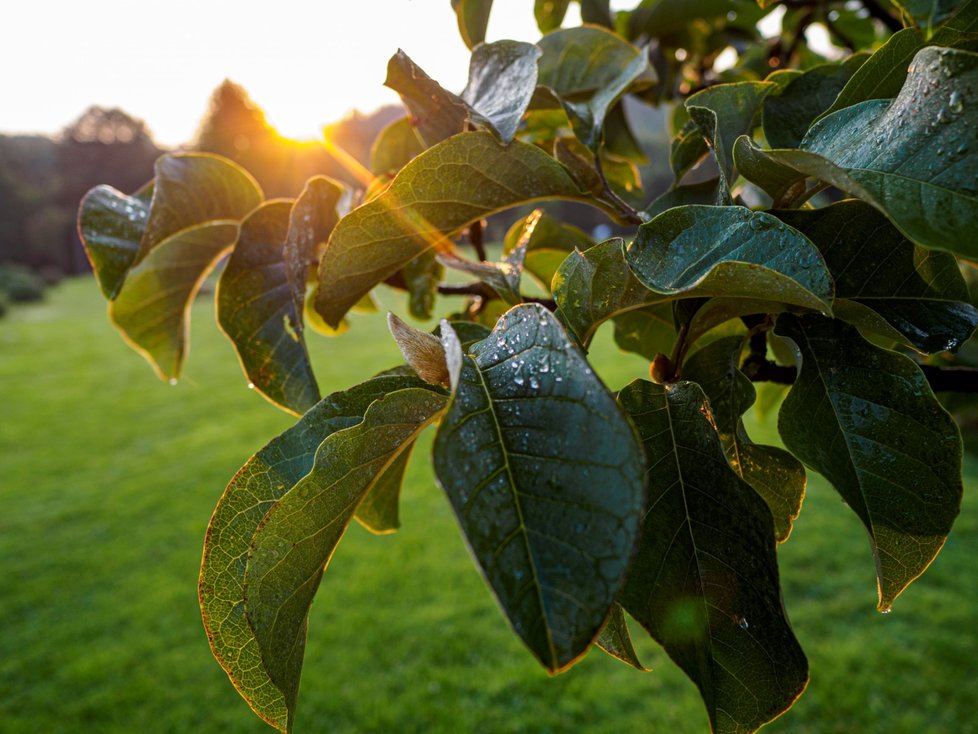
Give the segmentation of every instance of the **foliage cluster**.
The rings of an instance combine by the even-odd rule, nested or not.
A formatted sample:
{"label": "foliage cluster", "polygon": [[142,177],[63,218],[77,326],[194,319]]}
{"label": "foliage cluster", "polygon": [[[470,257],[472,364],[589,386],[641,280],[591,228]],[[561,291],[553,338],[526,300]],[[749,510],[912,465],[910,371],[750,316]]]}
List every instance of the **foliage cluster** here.
{"label": "foliage cluster", "polygon": [[[336,545],[353,518],[378,534],[397,530],[400,485],[418,435],[434,424],[433,466],[476,563],[518,636],[548,672],[559,673],[596,645],[638,669],[626,614],[649,633],[699,688],[715,732],[751,732],[787,710],[808,684],[808,665],[782,605],[776,553],[801,509],[808,468],[826,476],[868,531],[882,612],[931,564],[949,534],[962,497],[960,432],[934,390],[975,390],[971,372],[945,368],[978,325],[958,259],[974,260],[977,201],[978,4],[785,3],[780,36],[764,39],[757,24],[778,5],[737,0],[648,0],[613,14],[605,2],[580,1],[583,27],[560,29],[569,2],[536,2],[539,42],[484,41],[489,0],[455,0],[460,32],[473,51],[468,84],[459,95],[445,90],[399,50],[390,60],[387,83],[400,94],[410,115],[387,126],[372,149],[372,179],[360,191],[314,176],[296,200],[266,199],[251,175],[222,158],[198,154],[163,156],[152,182],[131,194],[97,186],[81,204],[80,229],[114,324],[165,380],[177,380],[187,348],[186,311],[206,274],[226,256],[216,296],[218,322],[233,344],[252,388],[300,420],[258,452],[232,479],[216,508],[205,542],[199,589],[202,612],[214,654],[256,714],[284,732],[293,724],[310,606]],[[431,334],[389,316],[390,329],[407,363],[322,398],[305,347],[306,330],[341,333],[350,310],[374,308],[371,293],[381,286],[407,291],[411,317],[431,319],[441,295],[462,298]],[[627,94],[653,104],[673,103],[671,161],[676,185],[646,206],[636,168],[646,163],[621,105]],[[625,228],[629,236],[598,242],[541,209],[523,218],[506,235],[498,262],[487,259],[482,221],[501,211],[548,199],[591,205]],[[610,320],[619,347],[648,357],[651,375],[610,392],[588,362],[587,349],[597,329]],[[778,414],[785,449],[751,442],[741,418],[757,397],[753,381],[791,386]],[[806,31],[817,22],[850,54],[830,60],[806,42]]]}

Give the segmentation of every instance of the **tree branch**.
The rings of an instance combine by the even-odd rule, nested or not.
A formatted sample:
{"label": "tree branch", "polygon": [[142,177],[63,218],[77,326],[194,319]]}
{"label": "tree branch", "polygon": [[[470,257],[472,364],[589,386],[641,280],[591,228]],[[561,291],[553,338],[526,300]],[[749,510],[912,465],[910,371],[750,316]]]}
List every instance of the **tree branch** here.
{"label": "tree branch", "polygon": [[468,238],[469,242],[474,249],[479,260],[486,261],[487,257],[484,245],[482,220],[470,224],[468,231]]}

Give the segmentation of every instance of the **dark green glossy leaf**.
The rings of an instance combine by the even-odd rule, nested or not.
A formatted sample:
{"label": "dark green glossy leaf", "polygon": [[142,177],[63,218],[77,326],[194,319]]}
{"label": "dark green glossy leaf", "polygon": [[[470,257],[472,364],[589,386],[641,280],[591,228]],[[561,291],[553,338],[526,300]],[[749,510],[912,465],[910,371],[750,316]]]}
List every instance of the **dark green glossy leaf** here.
{"label": "dark green glossy leaf", "polygon": [[649,670],[642,665],[634,649],[623,610],[619,604],[614,603],[610,614],[596,641],[597,645],[610,655],[635,668],[640,671],[645,672]]}
{"label": "dark green glossy leaf", "polygon": [[631,85],[641,78],[653,78],[645,54],[612,32],[596,26],[584,26],[547,33],[537,44],[543,53],[539,61],[539,84],[548,89],[557,97],[571,121],[576,136],[593,152],[600,146],[604,119],[610,109]]}
{"label": "dark green glossy leaf", "polygon": [[[270,683],[278,692],[276,727],[292,730],[306,636],[309,609],[325,568],[359,504],[410,446],[418,434],[442,413],[448,398],[429,389],[413,387],[391,392],[370,404],[359,424],[329,434],[320,443],[311,469],[268,509],[251,539],[243,585],[244,610]],[[287,714],[287,722],[280,719],[283,705]]]}
{"label": "dark green glossy leaf", "polygon": [[521,305],[504,314],[487,340],[474,344],[462,359],[454,397],[434,442],[435,471],[452,504],[470,548],[514,629],[547,670],[558,671],[572,664],[590,646],[604,622],[625,575],[644,505],[642,454],[631,426],[578,350],[569,341],[554,316],[538,305]]}
{"label": "dark green glossy leaf", "polygon": [[909,358],[868,344],[853,327],[817,316],[799,318],[785,314],[778,319],[775,333],[794,342],[801,356],[800,372],[779,412],[779,431],[789,451],[829,480],[867,527],[876,562],[880,611],[887,611],[896,597],[928,567],[944,543],[960,505],[962,447],[957,425],[936,399],[920,369]]}
{"label": "dark green glossy leaf", "polygon": [[204,624],[213,653],[243,697],[263,719],[280,728],[287,726],[288,708],[282,692],[270,679],[244,609],[244,585],[246,561],[252,537],[269,508],[312,470],[317,448],[327,436],[360,423],[369,405],[391,392],[411,388],[422,388],[426,384],[414,376],[391,374],[376,377],[354,388],[327,396],[296,423],[253,456],[231,480],[215,510],[205,540],[199,587],[200,602]]}
{"label": "dark green glossy leaf", "polygon": [[[776,212],[780,219],[805,234],[821,251],[836,285],[836,316],[860,326],[905,342],[924,352],[953,351],[971,336],[978,324],[978,311],[969,301],[968,288],[952,255],[918,246],[906,239],[882,214],[863,202],[849,200],[818,210]],[[852,309],[857,304],[866,308]]]}
{"label": "dark green glossy leaf", "polygon": [[452,0],[452,7],[456,13],[459,31],[462,38],[468,48],[472,49],[485,40],[485,35],[492,6],[492,0]]}
{"label": "dark green glossy leaf", "polygon": [[302,335],[302,320],[310,266],[318,262],[320,252],[339,219],[337,207],[344,190],[342,185],[324,176],[317,176],[308,180],[290,213],[288,231],[283,248],[283,256],[287,278],[292,292],[295,320],[290,323],[297,334]]}
{"label": "dark green glossy leaf", "polygon": [[101,185],[90,190],[81,202],[78,221],[80,234],[97,280],[105,297],[110,300],[117,296],[138,252],[149,211],[149,196],[128,196],[109,186]]}
{"label": "dark green glossy leaf", "polygon": [[576,250],[566,258],[553,279],[553,293],[559,308],[559,315],[585,349],[599,325],[605,321],[622,313],[667,300],[665,296],[652,292],[637,279],[626,262],[623,252],[623,239],[614,238],[593,246],[584,252]]}
{"label": "dark green glossy leaf", "polygon": [[373,143],[370,154],[371,170],[376,176],[393,176],[405,165],[424,150],[413,125],[409,117],[404,117],[393,122],[383,129]]}
{"label": "dark green glossy leaf", "polygon": [[693,204],[710,205],[716,203],[720,181],[717,177],[694,184],[675,186],[654,200],[646,210],[646,215],[652,218],[674,207]]}
{"label": "dark green glossy leaf", "polygon": [[923,45],[919,32],[912,28],[905,28],[891,36],[853,75],[845,85],[831,105],[822,112],[820,116],[825,116],[842,109],[870,99],[887,99],[895,97],[899,92],[906,78],[907,69],[913,57]]}
{"label": "dark green glossy leaf", "polygon": [[299,416],[321,399],[301,330],[301,318],[287,274],[283,248],[290,228],[291,200],[272,200],[253,211],[241,224],[237,242],[220,279],[217,296],[217,321],[234,345],[243,369],[251,385],[273,403]]}
{"label": "dark green glossy leaf", "polygon": [[712,86],[689,97],[685,104],[691,118],[709,141],[718,162],[721,180],[721,195],[727,198],[736,176],[736,171],[733,156],[733,144],[740,135],[751,135],[754,128],[754,120],[767,94],[775,87],[771,82],[739,82]]}
{"label": "dark green glossy leaf", "polygon": [[797,148],[813,121],[830,106],[851,77],[867,59],[865,53],[851,57],[841,64],[821,64],[808,70],[766,96],[763,103],[763,125],[766,141],[774,148]]}
{"label": "dark green glossy leaf", "polygon": [[245,171],[229,160],[214,155],[201,153],[164,154],[156,162],[151,206],[135,263],[141,262],[154,248],[177,233],[206,222],[237,222],[262,202],[263,195],[256,181]]}
{"label": "dark green glossy leaf", "polygon": [[689,118],[672,140],[670,146],[670,166],[677,182],[682,180],[686,173],[700,162],[709,152],[709,146],[696,122]]}
{"label": "dark green glossy leaf", "polygon": [[[807,176],[848,182],[841,171],[824,160],[803,150],[781,149],[774,151],[763,151],[746,135],[737,139],[734,145],[734,158],[739,172],[742,176],[760,187],[772,197],[775,207],[790,207],[800,203],[805,197],[807,189],[806,182]],[[857,186],[858,193],[864,193]]]}
{"label": "dark green glossy leaf", "polygon": [[708,399],[717,431],[731,467],[738,475],[754,488],[768,506],[774,521],[775,538],[779,542],[786,540],[800,511],[806,485],[805,469],[797,459],[781,448],[752,443],[746,432],[742,417],[755,401],[756,395],[753,384],[739,369],[739,360],[745,341],[743,337],[731,337],[717,340],[697,351],[683,364],[683,378],[696,382],[702,388]]}
{"label": "dark green glossy leaf", "polygon": [[148,360],[161,379],[174,381],[179,377],[187,347],[189,331],[189,308],[206,276],[233,244],[237,235],[237,224],[229,222],[211,222],[184,229],[159,243],[129,271],[118,295],[109,303],[109,316],[131,346]]}
{"label": "dark green glossy leaf", "polygon": [[420,254],[436,246],[450,234],[497,211],[544,198],[586,199],[572,179],[558,163],[534,146],[516,141],[503,148],[486,132],[461,134],[430,149],[405,166],[384,193],[344,217],[333,231],[319,266],[320,288],[316,306],[326,322],[335,327],[347,310],[372,288]]}
{"label": "dark green glossy leaf", "polygon": [[741,207],[717,207],[690,205],[670,209],[639,228],[636,239],[626,247],[625,257],[635,276],[648,288],[663,295],[689,297],[716,296],[761,299],[829,312],[833,294],[832,281],[819,252],[800,232],[784,225],[773,216]]}
{"label": "dark green glossy leaf", "polygon": [[592,24],[601,25],[613,30],[615,25],[612,9],[611,11],[609,0],[580,0],[582,22]]}
{"label": "dark green glossy leaf", "polygon": [[469,70],[468,84],[461,94],[462,98],[471,108],[469,118],[495,132],[504,143],[509,143],[514,137],[521,118],[526,111],[536,88],[538,72],[537,61],[541,54],[541,50],[532,44],[508,40],[503,40],[492,43],[478,45],[472,54]]}
{"label": "dark green glossy leaf", "polygon": [[742,2],[738,0],[642,0],[629,18],[629,36],[634,39],[642,35],[661,38],[685,31],[694,23],[720,18],[732,12],[746,17],[758,14],[753,0]]}
{"label": "dark green glossy leaf", "polygon": [[699,688],[715,733],[750,733],[788,709],[804,688],[808,678],[807,662],[787,620],[782,603],[771,513],[759,495],[730,469],[714,425],[707,398],[695,383],[685,382],[664,386],[636,380],[619,392],[619,400],[640,432],[649,466],[650,497],[641,540],[619,603],[653,636]]}
{"label": "dark green glossy leaf", "polygon": [[399,94],[411,117],[411,123],[425,147],[430,147],[464,130],[470,111],[469,106],[457,95],[444,89],[409,58],[401,49],[388,62],[387,75],[384,84]]}
{"label": "dark green glossy leaf", "polygon": [[534,15],[539,29],[541,33],[545,34],[560,28],[571,0],[534,0]]}
{"label": "dark green glossy leaf", "polygon": [[804,149],[825,159],[846,173],[845,177],[869,195],[869,201],[882,210],[911,239],[920,244],[973,257],[978,256],[978,239],[973,235],[978,227],[978,144],[973,138],[978,119],[978,54],[947,49],[925,48],[915,56],[908,77],[898,97],[891,102],[883,100],[867,101],[824,118],[810,130],[802,144]]}
{"label": "dark green glossy leaf", "polygon": [[894,0],[895,4],[900,8],[919,26],[928,30],[941,23],[954,13],[955,9],[962,4],[962,0]]}
{"label": "dark green glossy leaf", "polygon": [[671,302],[623,312],[614,317],[614,338],[617,345],[622,350],[639,354],[651,361],[660,353],[669,354],[677,335],[673,323]]}
{"label": "dark green glossy leaf", "polygon": [[395,532],[400,526],[399,509],[399,500],[404,473],[412,455],[415,443],[414,441],[402,450],[398,457],[380,477],[361,502],[356,511],[355,518],[360,524],[374,534],[387,534]]}

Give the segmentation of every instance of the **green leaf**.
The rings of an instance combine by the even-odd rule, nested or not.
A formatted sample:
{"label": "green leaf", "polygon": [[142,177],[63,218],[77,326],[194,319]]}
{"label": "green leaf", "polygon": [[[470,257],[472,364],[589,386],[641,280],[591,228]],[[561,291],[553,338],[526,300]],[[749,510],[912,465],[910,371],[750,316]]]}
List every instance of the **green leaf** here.
{"label": "green leaf", "polygon": [[321,399],[301,330],[302,313],[297,306],[287,273],[283,247],[289,232],[292,200],[272,200],[253,211],[241,224],[236,245],[222,273],[217,292],[217,317],[219,325],[234,345],[243,369],[251,385],[271,402],[298,416]]}
{"label": "green leaf", "polygon": [[303,332],[301,314],[303,314],[310,266],[318,262],[320,252],[339,219],[337,206],[344,191],[342,185],[324,176],[315,176],[307,181],[303,190],[293,206],[289,219],[288,231],[283,248],[283,256],[286,274],[292,292],[295,320],[291,322],[294,330],[301,336]]}
{"label": "green leaf", "polygon": [[605,182],[620,197],[631,204],[641,206],[645,199],[641,189],[641,177],[637,167],[632,161],[606,155],[603,150],[599,153],[602,170],[599,174],[595,154],[576,138],[569,137],[556,140],[554,146],[554,156],[572,175],[582,188],[589,191],[598,199],[605,194]]}
{"label": "green leaf", "polygon": [[570,120],[576,136],[593,152],[601,145],[601,134],[605,116],[626,90],[641,78],[654,79],[645,54],[609,30],[593,25],[548,32],[537,44],[543,53],[539,60],[539,84],[552,92],[560,102]]}
{"label": "green leaf", "polygon": [[895,4],[905,12],[918,26],[929,29],[947,19],[954,11],[956,7],[962,4],[960,0],[893,0]]}
{"label": "green leaf", "polygon": [[535,0],[534,5],[534,14],[537,25],[541,33],[545,34],[560,28],[571,0]]}
{"label": "green leaf", "polygon": [[584,348],[588,346],[597,328],[606,320],[628,311],[669,300],[665,296],[652,292],[635,277],[625,259],[623,251],[624,241],[619,237],[595,245],[584,252],[577,250],[566,258],[553,279],[553,292],[562,319]]}
{"label": "green leaf", "polygon": [[634,649],[623,611],[619,603],[612,604],[611,612],[595,643],[610,655],[633,667],[642,672],[650,671],[642,665]]}
{"label": "green leaf", "polygon": [[[818,210],[776,212],[781,220],[802,232],[819,248],[835,280],[837,317],[906,343],[924,352],[954,351],[978,328],[978,310],[970,304],[968,288],[952,255],[919,247],[908,240],[876,210],[861,201],[849,200]],[[853,311],[852,305],[866,307]]]}
{"label": "green leaf", "polygon": [[620,349],[642,355],[651,362],[659,353],[668,354],[677,337],[672,318],[672,303],[661,303],[661,304],[624,312],[614,317],[614,340]]}
{"label": "green leaf", "polygon": [[355,514],[355,519],[370,532],[380,535],[393,533],[400,527],[399,508],[400,491],[403,481],[404,473],[409,462],[416,442],[412,442],[405,447],[397,458],[381,476],[359,505]]}
{"label": "green leaf", "polygon": [[387,75],[384,84],[399,94],[411,117],[411,123],[425,147],[430,147],[464,130],[470,112],[469,107],[459,96],[446,90],[411,60],[403,50],[398,49],[388,62]]}
{"label": "green leaf", "polygon": [[676,182],[681,181],[687,172],[699,163],[709,152],[709,146],[696,122],[691,119],[686,121],[671,141],[670,148],[670,166]]}
{"label": "green leaf", "polygon": [[457,21],[460,34],[467,47],[472,49],[485,40],[485,35],[492,6],[492,0],[452,0],[452,6],[457,16]]}
{"label": "green leaf", "polygon": [[244,581],[247,556],[252,538],[269,508],[312,470],[317,448],[327,436],[360,423],[369,405],[388,394],[400,390],[425,387],[418,377],[397,374],[389,374],[376,377],[356,387],[327,396],[294,425],[254,455],[231,480],[216,508],[205,539],[199,587],[202,616],[213,654],[247,702],[264,720],[282,729],[287,725],[288,711],[282,692],[270,679],[244,609]]}
{"label": "green leaf", "polygon": [[788,709],[803,690],[808,680],[807,662],[789,624],[782,604],[771,511],[755,491],[729,468],[705,395],[695,383],[684,382],[663,386],[637,380],[619,392],[619,400],[640,432],[648,462],[650,494],[641,540],[619,602],[662,646],[699,688],[714,731],[722,734],[752,732]]}
{"label": "green leaf", "polygon": [[752,443],[741,418],[755,402],[756,395],[753,383],[739,370],[739,360],[744,344],[744,337],[730,337],[714,341],[696,352],[683,364],[682,375],[700,386],[708,398],[716,428],[731,468],[757,492],[768,506],[774,521],[775,538],[780,543],[788,539],[794,519],[799,515],[806,486],[805,468],[796,458],[781,448]]}
{"label": "green leaf", "polygon": [[431,319],[437,297],[437,288],[444,275],[444,266],[436,259],[436,253],[432,250],[427,250],[408,262],[402,270],[408,293],[408,310],[412,317],[421,320]]}
{"label": "green leaf", "polygon": [[978,147],[972,138],[978,119],[978,54],[947,49],[925,48],[914,57],[910,73],[898,97],[891,102],[880,100],[864,102],[822,119],[810,130],[801,146],[827,160],[845,172],[846,177],[863,189],[874,203],[909,237],[920,244],[973,257],[978,256],[978,240],[973,236],[978,223]]}
{"label": "green leaf", "polygon": [[586,199],[569,175],[556,161],[534,146],[516,141],[505,147],[499,145],[489,133],[467,133],[451,138],[423,153],[404,167],[386,191],[344,217],[333,231],[319,266],[320,288],[316,308],[334,328],[348,309],[372,288],[419,255],[444,241],[450,234],[499,210],[545,198]]}
{"label": "green leaf", "polygon": [[129,271],[119,293],[109,304],[109,316],[131,347],[144,356],[161,379],[175,381],[180,375],[189,337],[189,308],[206,276],[233,244],[237,235],[237,223],[219,221],[202,224],[180,231],[156,245],[150,253]]}
{"label": "green leaf", "polygon": [[895,598],[928,567],[943,545],[960,506],[962,449],[958,427],[934,396],[922,372],[910,358],[873,346],[861,338],[855,329],[838,321],[812,316],[801,318],[785,315],[779,317],[775,333],[794,342],[802,360],[798,376],[781,408],[778,427],[787,448],[807,465],[825,476],[864,523],[869,533],[877,568],[879,609],[887,612]]}
{"label": "green leaf", "polygon": [[526,224],[535,213],[539,212],[537,221],[527,241],[527,252],[524,262],[524,270],[530,273],[549,289],[555,273],[566,256],[576,248],[586,249],[594,243],[585,232],[575,226],[564,223],[552,215],[542,210],[536,210],[531,215],[517,220],[506,233],[503,243],[503,254],[509,254],[519,243],[525,233]]}
{"label": "green leaf", "polygon": [[138,252],[149,211],[150,192],[128,196],[109,186],[101,185],[90,190],[81,202],[79,214],[79,231],[98,283],[105,297],[110,300],[117,296]]}
{"label": "green leaf", "polygon": [[371,147],[370,158],[370,170],[377,176],[394,176],[404,165],[425,150],[409,117],[404,117],[392,122],[381,131]]}
{"label": "green leaf", "polygon": [[592,24],[605,26],[610,29],[615,29],[615,23],[609,0],[580,0],[582,22]]}
{"label": "green leaf", "polygon": [[736,176],[736,171],[733,155],[733,144],[740,135],[750,135],[755,127],[754,120],[766,96],[776,86],[770,82],[739,82],[712,86],[688,97],[685,104],[691,118],[709,141],[717,159],[722,184],[720,192],[727,200]]}
{"label": "green leaf", "polygon": [[634,274],[646,287],[662,295],[688,297],[717,296],[768,300],[830,313],[833,294],[832,280],[818,251],[800,232],[784,225],[772,215],[737,206],[719,207],[690,205],[672,208],[640,227],[634,241],[626,248],[625,257]]}
{"label": "green leaf", "polygon": [[536,88],[538,73],[537,61],[541,54],[541,50],[532,44],[508,40],[502,40],[497,42],[479,45],[472,53],[467,87],[462,92],[462,98],[471,108],[470,119],[493,130],[504,143],[509,143],[515,135],[520,121],[527,109]]}
{"label": "green leaf", "polygon": [[767,95],[763,103],[763,129],[768,144],[775,148],[792,148],[798,146],[812,123],[821,113],[828,109],[851,77],[868,58],[865,54],[851,56],[844,64],[823,64],[813,67]]}
{"label": "green leaf", "polygon": [[[316,451],[313,467],[268,509],[251,539],[243,585],[245,619],[251,627],[269,683],[278,691],[275,725],[281,729],[292,730],[306,636],[309,609],[325,568],[360,502],[392,467],[397,472],[397,459],[412,446],[417,435],[443,412],[447,398],[426,388],[411,387],[391,392],[370,404],[359,424],[326,435]],[[283,703],[288,719],[281,717]]]}
{"label": "green leaf", "polygon": [[692,204],[713,205],[717,200],[720,182],[718,178],[712,178],[702,182],[685,185],[675,186],[658,197],[650,204],[645,213],[650,219],[674,207]]}
{"label": "green leaf", "polygon": [[241,219],[261,203],[263,196],[258,184],[246,171],[227,159],[214,155],[202,153],[185,153],[181,154],[166,154],[157,159],[150,210],[134,264],[138,264],[146,258],[152,250],[177,233],[204,223],[221,221],[234,222]]}
{"label": "green leaf", "polygon": [[822,112],[820,117],[824,117],[844,108],[872,99],[887,99],[895,97],[904,83],[910,61],[923,45],[919,32],[912,28],[904,28],[893,35],[857,70],[845,85],[831,105]]}
{"label": "green leaf", "polygon": [[686,31],[694,24],[711,21],[732,12],[740,16],[749,17],[758,14],[753,0],[742,2],[735,0],[643,0],[632,13],[629,22],[629,37],[634,39],[644,34],[656,38],[662,38]]}
{"label": "green leaf", "polygon": [[434,471],[452,504],[469,547],[513,628],[549,671],[565,669],[584,653],[597,635],[624,579],[644,505],[642,453],[630,424],[577,349],[569,341],[554,316],[538,305],[521,305],[504,314],[489,338],[470,347],[462,362],[453,400],[434,441]]}

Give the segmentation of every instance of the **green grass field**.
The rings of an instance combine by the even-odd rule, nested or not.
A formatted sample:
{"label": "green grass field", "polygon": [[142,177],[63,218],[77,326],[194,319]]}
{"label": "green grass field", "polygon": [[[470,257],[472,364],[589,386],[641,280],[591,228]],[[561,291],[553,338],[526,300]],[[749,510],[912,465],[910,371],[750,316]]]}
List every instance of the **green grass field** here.
{"label": "green grass field", "polygon": [[[43,304],[14,309],[0,326],[0,732],[271,732],[252,714],[210,656],[196,603],[197,571],[205,526],[226,482],[246,458],[292,421],[247,389],[230,345],[216,330],[210,298],[194,306],[193,345],[184,380],[176,387],[161,383],[111,328],[93,280],[80,279],[58,287]],[[379,538],[354,525],[337,551],[312,611],[297,732],[706,732],[707,718],[694,687],[653,643],[639,639],[638,649],[653,672],[642,675],[596,650],[569,672],[550,680],[509,631],[465,550],[449,508],[433,480],[427,449],[430,434],[410,467],[403,493],[402,531]],[[766,732],[978,733],[974,689],[978,668],[978,502],[968,492],[962,514],[941,556],[885,617],[875,612],[874,566],[862,526],[821,478],[812,477],[802,515],[780,556],[786,606],[812,666],[812,682],[794,709]],[[350,334],[337,340],[314,338],[314,354],[323,392],[341,389],[401,360],[378,315],[356,317]],[[593,352],[600,372],[614,389],[646,371],[642,361],[617,353],[604,338]],[[776,441],[772,419],[751,429],[759,440]],[[978,486],[978,462],[967,458],[966,490]]]}

